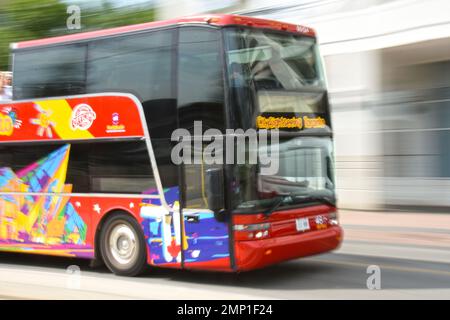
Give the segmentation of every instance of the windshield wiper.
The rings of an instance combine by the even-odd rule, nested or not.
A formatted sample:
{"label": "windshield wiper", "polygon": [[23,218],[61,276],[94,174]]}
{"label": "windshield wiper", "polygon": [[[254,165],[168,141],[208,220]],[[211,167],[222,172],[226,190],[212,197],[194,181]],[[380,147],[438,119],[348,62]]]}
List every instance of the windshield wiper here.
{"label": "windshield wiper", "polygon": [[291,195],[292,199],[297,203],[317,202],[318,202],[329,205],[334,207],[336,206],[336,202],[335,198],[330,197],[326,196],[310,195]]}
{"label": "windshield wiper", "polygon": [[283,204],[285,203],[287,198],[290,199],[292,198],[288,197],[290,196],[284,197],[285,196],[281,197],[269,208],[265,211],[264,210],[264,215],[268,216],[269,215],[273,213],[276,210]]}
{"label": "windshield wiper", "polygon": [[335,207],[336,203],[335,198],[326,196],[312,195],[301,195],[293,193],[288,195],[280,197],[271,207],[264,211],[264,215],[268,216],[278,209],[282,204],[295,204],[313,202],[317,202],[329,205]]}

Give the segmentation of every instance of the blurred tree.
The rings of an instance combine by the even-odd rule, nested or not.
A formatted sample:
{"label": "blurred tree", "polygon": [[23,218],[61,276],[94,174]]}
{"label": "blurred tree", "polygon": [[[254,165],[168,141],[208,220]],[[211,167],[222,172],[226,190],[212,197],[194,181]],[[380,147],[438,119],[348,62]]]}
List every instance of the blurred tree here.
{"label": "blurred tree", "polygon": [[153,21],[155,16],[154,9],[148,6],[138,5],[126,5],[118,7],[113,5],[114,4],[107,0],[102,1],[100,6],[94,6],[88,3],[80,4],[82,15],[81,21],[82,25],[81,30],[67,30],[66,23],[68,17],[67,8],[70,4],[77,4],[76,1],[62,0],[0,0],[0,70],[7,70],[9,63],[9,47],[10,43],[21,41],[94,30],[139,23]]}
{"label": "blurred tree", "polygon": [[82,11],[82,23],[84,30],[102,29],[107,28],[129,25],[153,21],[155,18],[155,12],[153,8],[149,6],[144,6],[141,4],[133,4],[119,7],[115,6],[109,1],[103,0],[101,7],[91,9]]}
{"label": "blurred tree", "polygon": [[53,30],[62,29],[65,25],[66,5],[57,0],[4,0],[0,2],[0,71],[8,68],[9,44],[13,42],[33,39],[51,36],[58,34]]}

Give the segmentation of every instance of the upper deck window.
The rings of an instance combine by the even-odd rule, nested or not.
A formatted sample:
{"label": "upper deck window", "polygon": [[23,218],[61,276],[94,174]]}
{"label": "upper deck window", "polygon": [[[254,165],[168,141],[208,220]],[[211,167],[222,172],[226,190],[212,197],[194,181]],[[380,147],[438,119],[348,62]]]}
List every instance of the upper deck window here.
{"label": "upper deck window", "polygon": [[221,52],[220,33],[218,30],[207,28],[192,28],[180,28],[178,66],[178,106],[180,122],[180,126],[191,130],[195,120],[201,120],[205,129],[210,128],[223,129],[225,125],[224,116],[224,92],[223,61]]}
{"label": "upper deck window", "polygon": [[138,35],[131,35],[95,41],[89,44],[88,76],[87,83],[87,92],[91,93],[108,91],[113,92],[127,92],[135,94],[143,102],[150,100],[167,99],[173,97],[172,73],[173,31],[159,31]]}
{"label": "upper deck window", "polygon": [[54,47],[36,49],[15,53],[14,58],[14,78],[13,94],[15,100],[49,97],[73,95],[81,94],[85,93],[85,67],[86,45],[77,44]]}

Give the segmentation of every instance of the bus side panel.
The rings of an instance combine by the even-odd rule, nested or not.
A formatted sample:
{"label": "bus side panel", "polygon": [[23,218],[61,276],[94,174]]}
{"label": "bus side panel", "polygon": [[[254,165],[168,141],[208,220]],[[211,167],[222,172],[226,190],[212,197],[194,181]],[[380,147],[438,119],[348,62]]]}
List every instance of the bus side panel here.
{"label": "bus side panel", "polygon": [[[106,197],[98,201],[87,196],[77,198],[70,196],[74,189],[73,181],[66,180],[67,176],[71,145],[64,142],[73,140],[94,141],[99,138],[108,139],[144,137],[141,115],[135,97],[130,95],[101,94],[23,101],[16,101],[0,104],[0,143],[14,143],[15,150],[22,154],[21,143],[37,142],[59,143],[53,150],[33,158],[33,154],[28,153],[26,158],[19,166],[12,159],[3,161],[0,167],[0,250],[94,258],[94,237],[97,224],[103,214],[108,212],[101,209],[112,208],[118,204]],[[138,207],[133,212],[136,218],[140,219]],[[124,206],[130,211],[129,202]],[[27,146],[23,145],[23,151],[27,151]],[[99,203],[109,204],[104,206]]]}
{"label": "bus side panel", "polygon": [[[217,270],[226,271],[230,270],[230,258],[228,240],[228,224],[217,221],[209,210],[189,210],[183,209],[181,216],[179,202],[179,187],[165,188],[165,198],[170,208],[170,212],[160,205],[160,201],[156,199],[142,200],[140,215],[143,220],[142,224],[149,252],[148,261],[150,265],[172,268],[181,268],[184,256],[184,268],[191,269]],[[156,189],[145,193],[157,194]],[[195,221],[191,220],[194,215]]]}
{"label": "bus side panel", "polygon": [[76,140],[113,139],[117,138],[140,137],[144,136],[141,118],[136,101],[130,96],[102,95],[85,96],[48,99],[38,99],[31,101],[23,101],[0,104],[0,142],[22,142]]}
{"label": "bus side panel", "polygon": [[[179,218],[180,214],[179,197],[179,187],[172,187],[164,190],[166,200],[170,208],[169,212],[161,203],[159,199],[146,199],[141,203],[140,216],[143,220],[142,225],[148,248],[149,255],[148,262],[151,265],[175,268],[181,268],[181,246],[182,232]],[[158,191],[156,189],[143,192],[146,194],[157,195]]]}
{"label": "bus side panel", "polygon": [[92,256],[93,252],[88,236],[88,226],[90,222],[89,216],[81,213],[79,203],[72,201],[71,196],[59,196],[58,193],[71,194],[73,185],[66,183],[67,166],[69,158],[70,146],[66,144],[55,151],[20,170],[14,171],[9,167],[0,168],[0,192],[4,192],[0,196],[0,244],[1,250],[12,251],[22,251],[34,253],[50,253],[56,255],[86,257]]}
{"label": "bus side panel", "polygon": [[184,257],[184,266],[188,269],[200,269],[226,271],[230,271],[231,267],[230,260],[228,222],[221,222],[216,219],[213,212],[207,209],[183,209],[183,224],[185,236],[183,243]]}

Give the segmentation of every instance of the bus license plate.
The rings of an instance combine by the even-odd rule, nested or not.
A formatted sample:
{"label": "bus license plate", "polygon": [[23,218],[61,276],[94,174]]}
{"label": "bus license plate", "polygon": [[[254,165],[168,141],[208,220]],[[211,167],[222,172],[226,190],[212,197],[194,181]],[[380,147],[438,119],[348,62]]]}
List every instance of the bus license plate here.
{"label": "bus license plate", "polygon": [[297,231],[301,231],[302,232],[306,231],[310,229],[309,220],[308,218],[302,218],[300,219],[296,219],[296,227]]}

